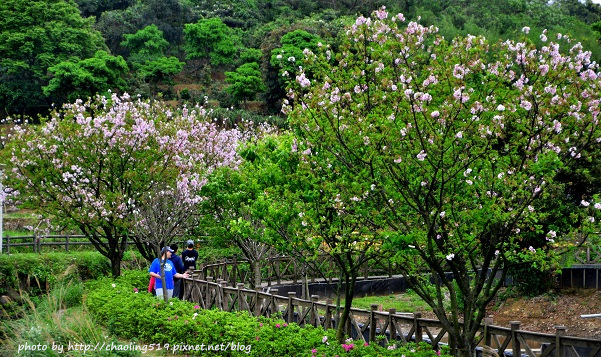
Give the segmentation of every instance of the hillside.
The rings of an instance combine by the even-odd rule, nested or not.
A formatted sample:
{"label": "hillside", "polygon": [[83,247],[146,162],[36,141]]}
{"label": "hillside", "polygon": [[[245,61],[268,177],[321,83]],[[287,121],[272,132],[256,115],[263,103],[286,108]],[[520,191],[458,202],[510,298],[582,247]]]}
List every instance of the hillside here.
{"label": "hillside", "polygon": [[545,295],[532,298],[510,298],[504,301],[493,301],[488,308],[489,316],[492,316],[494,325],[508,327],[510,321],[521,321],[520,329],[531,331],[554,334],[556,325],[564,325],[567,329],[566,335],[584,337],[601,338],[601,318],[580,318],[584,314],[601,314],[601,291],[585,289],[581,290],[564,290],[557,294]]}

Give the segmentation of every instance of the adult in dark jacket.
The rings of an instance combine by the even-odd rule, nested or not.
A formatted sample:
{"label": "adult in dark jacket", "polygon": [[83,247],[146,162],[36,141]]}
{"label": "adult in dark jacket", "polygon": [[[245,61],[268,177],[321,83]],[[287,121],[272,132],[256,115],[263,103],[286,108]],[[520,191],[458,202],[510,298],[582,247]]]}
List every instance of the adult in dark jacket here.
{"label": "adult in dark jacket", "polygon": [[196,264],[198,257],[198,252],[194,249],[195,245],[193,240],[188,240],[187,243],[187,249],[182,252],[181,257],[183,261],[185,271],[191,270],[195,270],[196,268]]}
{"label": "adult in dark jacket", "polygon": [[[183,262],[181,258],[176,254],[178,247],[176,243],[172,243],[170,247],[173,251],[169,259],[172,263],[175,268],[176,272],[182,275],[185,271]],[[174,278],[174,284],[173,297],[182,299],[180,298],[183,296],[183,292],[181,288],[182,284],[182,280],[178,278]]]}

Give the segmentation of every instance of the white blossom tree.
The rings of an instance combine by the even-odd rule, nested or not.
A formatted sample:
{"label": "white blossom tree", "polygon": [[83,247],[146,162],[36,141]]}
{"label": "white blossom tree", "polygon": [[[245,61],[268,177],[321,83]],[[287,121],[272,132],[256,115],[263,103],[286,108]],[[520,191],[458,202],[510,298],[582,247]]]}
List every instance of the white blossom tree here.
{"label": "white blossom tree", "polygon": [[[391,16],[382,8],[369,18],[361,17],[349,28],[337,52],[324,45],[315,53],[307,50],[304,66],[312,68],[312,75],[301,73],[292,78],[288,101],[284,107],[299,135],[299,151],[305,151],[306,162],[322,166],[318,174],[337,169],[337,179],[371,192],[369,201],[342,191],[330,200],[351,207],[357,200],[371,204],[372,218],[381,225],[379,232],[389,238],[386,248],[396,251],[396,260],[415,290],[432,308],[449,334],[451,345],[458,355],[472,356],[475,346],[475,336],[485,315],[485,308],[502,285],[503,275],[512,264],[522,261],[544,267],[552,262],[553,251],[548,249],[554,241],[572,245],[571,232],[543,232],[539,222],[547,216],[543,202],[553,194],[562,191],[561,183],[556,180],[558,170],[581,157],[583,152],[595,153],[600,144],[601,78],[598,66],[580,44],[572,44],[567,36],[542,33],[540,49],[530,42],[505,41],[492,46],[484,38],[471,36],[448,41],[437,35],[435,27],[424,27],[415,22],[403,25],[404,15]],[[595,207],[601,208],[594,197],[583,197],[582,206],[590,217],[578,227],[583,230],[594,221]],[[534,231],[547,236],[547,244],[537,249],[524,243],[528,233]],[[446,308],[445,292],[449,292],[451,309]]]}

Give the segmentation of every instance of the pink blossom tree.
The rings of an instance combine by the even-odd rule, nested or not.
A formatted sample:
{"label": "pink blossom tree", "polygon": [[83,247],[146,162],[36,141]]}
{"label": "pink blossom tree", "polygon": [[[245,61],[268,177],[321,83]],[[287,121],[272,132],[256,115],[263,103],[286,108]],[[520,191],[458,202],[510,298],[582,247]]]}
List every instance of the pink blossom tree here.
{"label": "pink blossom tree", "polygon": [[[593,157],[601,141],[601,129],[599,125],[601,76],[589,53],[563,35],[545,35],[543,47],[537,48],[530,42],[505,41],[491,46],[483,37],[469,36],[448,41],[437,35],[435,27],[424,27],[415,22],[404,25],[404,15],[390,16],[383,7],[369,18],[359,17],[347,31],[337,52],[323,44],[315,53],[307,50],[303,68],[312,68],[313,75],[298,73],[290,84],[289,97],[284,108],[299,136],[299,151],[308,152],[306,162],[323,166],[319,173],[337,168],[336,180],[348,182],[349,186],[371,187],[369,202],[342,190],[332,199],[345,206],[352,206],[358,199],[373,206],[367,210],[380,225],[379,232],[389,240],[382,244],[396,252],[396,260],[415,290],[432,308],[449,334],[452,347],[457,354],[472,356],[478,330],[485,315],[485,309],[502,285],[507,268],[520,261],[541,267],[552,265],[554,252],[549,247],[561,241],[571,245],[573,232],[547,232],[547,247],[536,249],[522,244],[526,232],[543,231],[539,223],[547,216],[543,202],[562,189],[556,178],[557,171],[580,157],[585,150]],[[591,225],[601,205],[592,197],[585,197],[582,205],[591,219],[583,221]]]}
{"label": "pink blossom tree", "polygon": [[[238,130],[222,130],[208,118],[208,113],[202,107],[173,109],[159,102],[149,102],[113,94],[112,98],[98,97],[85,103],[79,100],[55,112],[40,125],[27,125],[18,127],[4,151],[10,158],[7,185],[20,192],[20,199],[38,210],[58,224],[75,226],[85,234],[99,252],[111,260],[113,276],[120,276],[120,265],[134,219],[132,213],[136,205],[144,203],[144,194],[164,185],[176,188],[183,202],[196,202],[200,200],[199,191],[206,182],[206,175],[219,166],[237,166],[239,161],[236,149],[241,135]],[[147,259],[157,256],[150,245],[133,235],[137,246]]]}

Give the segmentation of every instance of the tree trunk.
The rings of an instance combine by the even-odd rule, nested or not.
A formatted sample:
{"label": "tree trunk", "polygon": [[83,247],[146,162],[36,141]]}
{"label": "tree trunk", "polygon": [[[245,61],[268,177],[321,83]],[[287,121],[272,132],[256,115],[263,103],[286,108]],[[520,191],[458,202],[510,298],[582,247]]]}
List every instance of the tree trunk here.
{"label": "tree trunk", "polygon": [[166,263],[166,260],[162,260],[160,263],[160,273],[162,285],[163,297],[165,302],[168,302],[168,294],[166,284],[165,272],[164,268]]}
{"label": "tree trunk", "polygon": [[123,258],[118,255],[114,255],[110,258],[111,264],[111,268],[112,276],[116,278],[120,276],[121,268],[121,263],[122,259]]}
{"label": "tree trunk", "polygon": [[459,341],[456,355],[462,357],[474,357],[475,355],[475,348],[473,339],[470,339],[468,336],[464,335],[464,338]]}
{"label": "tree trunk", "polygon": [[254,272],[254,288],[261,287],[261,265],[260,261],[256,261],[252,263],[252,267]]}
{"label": "tree trunk", "polygon": [[339,343],[343,343],[345,339],[345,328],[350,315],[350,311],[354,294],[355,284],[355,277],[349,278],[347,275],[345,278],[345,302],[343,311],[337,327],[336,338]]}

